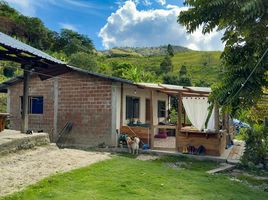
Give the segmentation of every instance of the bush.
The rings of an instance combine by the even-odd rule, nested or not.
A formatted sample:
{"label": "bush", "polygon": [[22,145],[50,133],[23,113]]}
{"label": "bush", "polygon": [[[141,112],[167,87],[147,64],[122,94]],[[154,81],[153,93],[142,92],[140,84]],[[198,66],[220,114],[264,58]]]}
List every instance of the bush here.
{"label": "bush", "polygon": [[266,161],[268,154],[268,128],[260,125],[254,125],[253,128],[250,128],[245,131],[245,136],[244,134],[246,144],[246,148],[244,154],[242,158],[242,163],[246,166],[251,167],[253,163],[255,166],[260,165],[266,167],[267,164]]}

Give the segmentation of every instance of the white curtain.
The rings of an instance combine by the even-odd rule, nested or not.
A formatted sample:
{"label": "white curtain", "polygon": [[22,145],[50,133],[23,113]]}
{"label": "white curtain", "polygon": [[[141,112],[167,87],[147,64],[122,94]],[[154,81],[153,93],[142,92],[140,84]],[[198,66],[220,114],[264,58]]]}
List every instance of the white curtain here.
{"label": "white curtain", "polygon": [[194,127],[201,131],[203,128],[204,130],[206,120],[209,112],[208,109],[209,106],[208,99],[207,97],[183,97],[182,101],[187,115],[189,119]]}
{"label": "white curtain", "polygon": [[215,109],[214,106],[210,117],[207,125],[207,129],[210,130],[215,130]]}

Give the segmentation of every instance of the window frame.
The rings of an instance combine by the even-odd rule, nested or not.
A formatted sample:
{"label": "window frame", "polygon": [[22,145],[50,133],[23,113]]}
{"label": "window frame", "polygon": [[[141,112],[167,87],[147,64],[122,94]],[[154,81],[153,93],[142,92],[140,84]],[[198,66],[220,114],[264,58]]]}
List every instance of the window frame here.
{"label": "window frame", "polygon": [[[158,115],[157,113],[158,118],[165,118],[166,116],[166,101],[162,100],[158,100],[157,105],[158,111]],[[161,109],[160,106],[161,106],[160,103],[163,103],[164,108]]]}
{"label": "window frame", "polygon": [[[43,115],[44,113],[44,97],[40,95],[35,95],[31,96],[28,96],[28,114],[31,115]],[[42,107],[41,112],[34,112],[33,114],[33,100],[37,98],[41,98],[42,100]],[[20,101],[21,107],[20,105],[21,112],[22,114],[23,104],[23,96],[20,96]]]}
{"label": "window frame", "polygon": [[[125,117],[127,120],[130,119],[139,119],[140,117],[140,97],[132,96],[126,96],[126,102],[125,109],[126,107],[125,115],[126,113]],[[133,108],[130,109],[132,110],[130,114],[127,112],[129,112],[128,101],[129,103],[128,99],[131,98],[132,104],[129,106]],[[135,111],[135,103],[138,107]],[[136,100],[138,102],[133,102]],[[132,116],[129,116],[130,115]]]}

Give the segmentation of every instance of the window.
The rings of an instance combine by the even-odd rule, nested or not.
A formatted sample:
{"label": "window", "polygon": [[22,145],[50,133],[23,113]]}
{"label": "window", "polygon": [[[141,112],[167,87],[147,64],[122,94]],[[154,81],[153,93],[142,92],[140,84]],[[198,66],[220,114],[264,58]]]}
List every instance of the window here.
{"label": "window", "polygon": [[[29,96],[28,103],[28,113],[31,114],[43,114],[43,97],[41,96]],[[23,103],[23,97],[21,97],[21,109],[22,111]]]}
{"label": "window", "polygon": [[158,117],[166,117],[166,102],[164,101],[158,101]]}
{"label": "window", "polygon": [[140,99],[136,97],[127,96],[126,99],[126,119],[140,118],[139,117],[139,111],[140,103]]}

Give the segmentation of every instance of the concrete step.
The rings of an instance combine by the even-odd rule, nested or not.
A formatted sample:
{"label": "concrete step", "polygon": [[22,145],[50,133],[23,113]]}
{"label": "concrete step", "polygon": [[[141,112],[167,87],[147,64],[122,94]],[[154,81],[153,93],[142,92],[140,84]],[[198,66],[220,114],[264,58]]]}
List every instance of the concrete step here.
{"label": "concrete step", "polygon": [[47,133],[35,133],[27,135],[28,134],[23,134],[18,131],[12,130],[5,130],[2,132],[0,132],[0,156],[2,156],[12,152],[15,152],[22,149],[29,149],[34,147],[35,146],[46,145],[50,143],[49,136]]}
{"label": "concrete step", "polygon": [[208,174],[212,174],[221,172],[229,170],[231,170],[236,167],[234,166],[236,165],[226,164],[218,168],[207,171]]}

